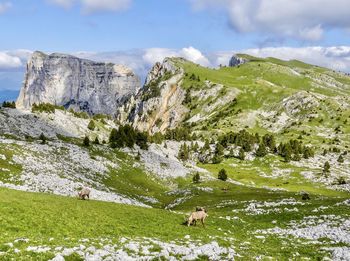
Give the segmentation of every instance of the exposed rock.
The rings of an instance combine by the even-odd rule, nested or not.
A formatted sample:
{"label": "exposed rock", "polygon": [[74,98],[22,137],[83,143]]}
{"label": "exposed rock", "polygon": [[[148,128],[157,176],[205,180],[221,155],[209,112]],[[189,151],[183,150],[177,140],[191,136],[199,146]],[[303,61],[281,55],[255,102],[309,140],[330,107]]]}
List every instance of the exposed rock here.
{"label": "exposed rock", "polygon": [[120,122],[125,123],[129,123],[139,130],[151,133],[162,132],[169,128],[175,128],[179,122],[183,120],[188,110],[182,103],[186,93],[181,87],[182,78],[184,73],[182,69],[176,66],[173,59],[167,57],[162,64],[156,63],[147,76],[145,86],[140,90],[138,94],[128,100],[123,107],[119,108],[117,117]]}
{"label": "exposed rock", "polygon": [[49,103],[62,106],[76,110],[85,111],[91,114],[114,114],[117,107],[129,97],[140,89],[140,83],[139,79],[131,70],[126,67],[109,63],[94,62],[89,60],[82,59],[69,55],[55,53],[48,55],[38,51],[33,53],[27,64],[27,71],[25,77],[24,84],[16,103],[18,108],[28,109],[35,103]]}
{"label": "exposed rock", "polygon": [[233,55],[230,60],[229,62],[229,66],[232,67],[233,67],[243,64],[247,62],[247,59],[245,59],[236,55]]}

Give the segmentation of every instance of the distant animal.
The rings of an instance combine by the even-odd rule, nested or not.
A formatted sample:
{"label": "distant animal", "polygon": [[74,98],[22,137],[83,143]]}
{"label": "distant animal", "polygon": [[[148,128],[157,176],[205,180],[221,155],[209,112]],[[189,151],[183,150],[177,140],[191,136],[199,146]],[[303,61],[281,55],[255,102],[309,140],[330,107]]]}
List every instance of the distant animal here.
{"label": "distant animal", "polygon": [[202,207],[196,207],[196,211],[191,213],[187,220],[187,225],[190,226],[192,224],[196,225],[197,220],[200,220],[203,226],[204,227],[205,227],[205,223],[204,225],[205,220],[208,215],[206,209]]}
{"label": "distant animal", "polygon": [[89,198],[89,197],[91,190],[89,188],[85,187],[83,188],[82,189],[82,190],[78,192],[78,195],[80,199],[85,200],[87,196],[88,200]]}

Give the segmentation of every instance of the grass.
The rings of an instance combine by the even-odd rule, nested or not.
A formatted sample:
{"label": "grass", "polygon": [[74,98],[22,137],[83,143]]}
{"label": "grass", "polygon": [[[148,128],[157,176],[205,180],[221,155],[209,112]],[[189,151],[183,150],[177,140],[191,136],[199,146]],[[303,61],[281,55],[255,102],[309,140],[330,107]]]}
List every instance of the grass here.
{"label": "grass", "polygon": [[[269,190],[251,188],[229,184],[219,181],[212,181],[208,183],[200,183],[200,186],[211,186],[215,190],[211,193],[200,191],[190,200],[176,207],[176,211],[188,212],[196,205],[205,205],[209,210],[209,216],[205,230],[201,226],[193,227],[182,226],[184,215],[160,209],[151,209],[97,201],[82,201],[75,198],[64,197],[46,194],[23,192],[0,188],[0,220],[2,225],[0,229],[1,237],[0,244],[8,259],[15,255],[5,244],[19,238],[28,238],[29,242],[14,245],[22,251],[18,256],[24,259],[30,257],[46,259],[50,257],[50,253],[38,254],[31,252],[25,251],[26,247],[36,245],[73,247],[78,243],[78,239],[87,238],[109,238],[116,242],[121,237],[139,238],[144,237],[156,238],[163,241],[182,240],[186,235],[190,235],[192,240],[199,240],[203,243],[209,242],[215,239],[223,246],[233,245],[243,259],[260,255],[271,256],[277,259],[291,257],[296,250],[304,257],[314,258],[326,255],[318,251],[321,245],[304,245],[292,239],[283,240],[269,235],[264,243],[254,236],[257,229],[273,228],[272,220],[276,220],[278,226],[283,227],[291,220],[299,220],[308,215],[334,214],[344,216],[346,212],[346,206],[334,206],[344,198],[335,197],[322,197],[312,196],[312,200],[305,205],[298,207],[300,212],[273,213],[265,215],[252,216],[242,212],[232,213],[234,209],[238,210],[244,208],[245,201],[254,199],[265,200],[279,200],[283,198],[297,197],[294,193],[282,192],[271,193]],[[321,213],[315,213],[310,211],[321,205],[331,207]],[[240,219],[230,221],[222,218],[222,216],[235,216]],[[232,202],[227,205],[218,209],[218,204],[224,202]],[[223,185],[229,188],[225,193],[220,189]],[[249,246],[245,245],[248,240],[250,242]],[[331,244],[324,242],[322,246]],[[287,241],[290,245],[283,243]],[[55,239],[50,241],[50,237]],[[248,247],[245,251],[243,247]]]}

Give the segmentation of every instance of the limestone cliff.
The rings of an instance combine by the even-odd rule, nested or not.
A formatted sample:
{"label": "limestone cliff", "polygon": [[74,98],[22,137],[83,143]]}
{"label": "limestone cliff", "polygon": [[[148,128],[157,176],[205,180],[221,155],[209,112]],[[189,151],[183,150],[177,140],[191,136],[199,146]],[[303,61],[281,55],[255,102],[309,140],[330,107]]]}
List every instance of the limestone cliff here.
{"label": "limestone cliff", "polygon": [[28,109],[35,103],[49,103],[59,105],[79,111],[85,111],[91,114],[114,114],[120,104],[121,104],[140,89],[140,82],[138,77],[128,68],[121,65],[117,65],[109,63],[94,62],[89,60],[82,59],[69,55],[55,53],[48,55],[38,51],[33,53],[27,64],[27,69],[23,86],[21,90],[16,104],[18,108]]}

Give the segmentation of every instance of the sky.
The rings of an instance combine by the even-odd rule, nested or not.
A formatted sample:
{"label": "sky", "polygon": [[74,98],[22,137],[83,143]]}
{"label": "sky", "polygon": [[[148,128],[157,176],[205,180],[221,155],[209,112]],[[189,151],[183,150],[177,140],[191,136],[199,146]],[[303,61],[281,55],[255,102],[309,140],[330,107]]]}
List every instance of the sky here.
{"label": "sky", "polygon": [[72,54],[84,58],[127,65],[143,78],[154,63],[162,60],[167,56],[180,56],[205,66],[215,67],[221,64],[227,64],[233,53],[242,52],[263,57],[271,56],[287,60],[296,59],[350,73],[350,0],[191,0],[0,0],[0,91],[8,90],[18,92],[23,80],[26,62],[33,51],[38,50],[48,53],[57,52]]}

